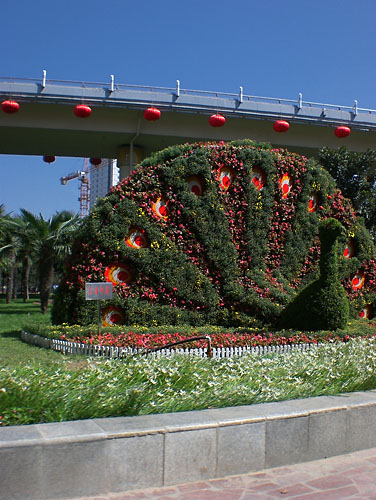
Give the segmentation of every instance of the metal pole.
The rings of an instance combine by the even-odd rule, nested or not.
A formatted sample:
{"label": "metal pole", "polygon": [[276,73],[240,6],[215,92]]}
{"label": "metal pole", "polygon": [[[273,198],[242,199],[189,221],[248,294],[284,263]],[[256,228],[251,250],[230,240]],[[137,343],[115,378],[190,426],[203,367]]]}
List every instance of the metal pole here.
{"label": "metal pole", "polygon": [[240,86],[239,95],[239,99],[238,97],[239,103],[241,103],[243,102],[243,88],[244,87]]}
{"label": "metal pole", "polygon": [[42,88],[45,88],[46,84],[46,74],[47,74],[46,70],[43,70],[42,74],[43,74],[42,84]]}
{"label": "metal pole", "polygon": [[96,301],[98,302],[98,335],[102,334],[101,333],[101,326],[102,322],[101,313],[101,300]]}

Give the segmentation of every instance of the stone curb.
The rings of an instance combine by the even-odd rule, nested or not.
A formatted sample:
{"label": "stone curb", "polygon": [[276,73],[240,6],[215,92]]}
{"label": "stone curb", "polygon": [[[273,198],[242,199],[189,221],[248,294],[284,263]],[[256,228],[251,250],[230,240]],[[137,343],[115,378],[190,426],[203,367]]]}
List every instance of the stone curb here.
{"label": "stone curb", "polygon": [[90,496],[211,479],[325,458],[348,453],[376,446],[376,390],[370,391],[246,406],[146,416],[109,418],[0,428],[0,500],[42,500]]}

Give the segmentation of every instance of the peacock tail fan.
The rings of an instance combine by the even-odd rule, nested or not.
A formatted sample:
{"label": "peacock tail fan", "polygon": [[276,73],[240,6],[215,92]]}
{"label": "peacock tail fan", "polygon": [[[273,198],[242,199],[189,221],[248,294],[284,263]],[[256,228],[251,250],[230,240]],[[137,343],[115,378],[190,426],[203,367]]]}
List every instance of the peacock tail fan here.
{"label": "peacock tail fan", "polygon": [[85,300],[85,282],[113,282],[114,298],[103,305],[103,324],[123,323],[129,325],[189,324],[193,325],[214,324],[229,326],[253,326],[273,323],[298,290],[317,277],[320,252],[318,230],[320,220],[333,216],[343,224],[347,233],[340,242],[339,266],[342,283],[351,302],[353,314],[360,314],[367,305],[369,318],[374,304],[375,280],[374,248],[370,236],[356,215],[349,200],[345,199],[328,173],[314,161],[293,153],[244,140],[231,143],[201,143],[170,147],[149,157],[96,204],[78,232],[54,301],[53,322],[95,323],[95,303]]}

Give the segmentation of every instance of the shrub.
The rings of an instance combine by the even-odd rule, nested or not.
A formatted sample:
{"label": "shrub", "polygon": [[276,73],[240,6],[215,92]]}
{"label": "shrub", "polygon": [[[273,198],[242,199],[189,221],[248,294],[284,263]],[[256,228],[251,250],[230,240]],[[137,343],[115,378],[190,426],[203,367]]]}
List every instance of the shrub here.
{"label": "shrub", "polygon": [[321,245],[320,264],[320,277],[300,291],[297,295],[287,306],[281,315],[280,324],[286,328],[299,328],[305,330],[321,330],[345,328],[349,318],[349,302],[338,275],[338,250],[337,240],[343,231],[343,227],[338,220],[330,218],[320,222],[319,232]]}

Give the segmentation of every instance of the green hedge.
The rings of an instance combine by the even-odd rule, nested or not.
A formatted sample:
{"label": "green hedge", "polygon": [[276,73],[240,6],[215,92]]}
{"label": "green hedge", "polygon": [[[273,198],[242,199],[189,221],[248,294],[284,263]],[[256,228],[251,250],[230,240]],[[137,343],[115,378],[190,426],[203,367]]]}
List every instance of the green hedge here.
{"label": "green hedge", "polygon": [[281,313],[280,325],[285,328],[299,328],[305,330],[322,330],[346,328],[349,318],[349,302],[338,275],[338,246],[337,241],[343,232],[343,227],[339,221],[332,218],[328,218],[320,223],[319,231],[320,241],[320,276],[300,291]]}

